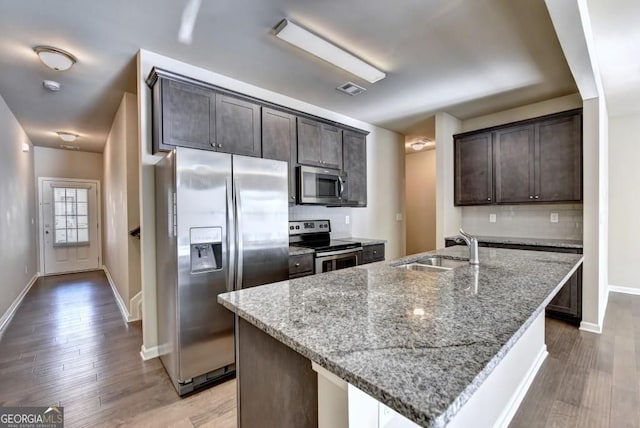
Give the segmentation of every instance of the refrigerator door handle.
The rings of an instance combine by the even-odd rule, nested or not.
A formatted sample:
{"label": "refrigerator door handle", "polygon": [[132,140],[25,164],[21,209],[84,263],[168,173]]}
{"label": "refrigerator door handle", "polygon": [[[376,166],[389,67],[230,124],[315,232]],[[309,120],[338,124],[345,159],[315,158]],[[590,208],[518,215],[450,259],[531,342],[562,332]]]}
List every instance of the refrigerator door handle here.
{"label": "refrigerator door handle", "polygon": [[236,290],[242,289],[243,277],[243,251],[242,228],[242,207],[241,194],[238,189],[237,180],[234,180],[234,195],[236,210],[236,234],[237,256],[236,288]]}
{"label": "refrigerator door handle", "polygon": [[226,202],[227,224],[226,239],[227,241],[228,275],[227,291],[234,291],[235,275],[235,242],[234,207],[232,195],[231,184],[229,180],[225,180],[226,190]]}

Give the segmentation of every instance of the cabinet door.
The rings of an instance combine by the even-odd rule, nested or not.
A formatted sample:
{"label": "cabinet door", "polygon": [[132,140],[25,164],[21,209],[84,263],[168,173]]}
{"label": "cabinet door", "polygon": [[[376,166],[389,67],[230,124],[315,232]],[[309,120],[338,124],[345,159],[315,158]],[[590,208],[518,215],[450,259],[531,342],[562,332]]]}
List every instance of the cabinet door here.
{"label": "cabinet door", "polygon": [[342,130],[334,126],[325,124],[321,124],[322,158],[322,166],[329,168],[342,169],[343,152]]}
{"label": "cabinet door", "polygon": [[362,134],[347,131],[343,131],[343,167],[347,174],[347,205],[363,207],[367,206],[367,171],[366,148],[366,136]]}
{"label": "cabinet door", "polygon": [[297,149],[298,163],[307,165],[318,166],[322,166],[322,141],[321,137],[322,133],[320,123],[306,118],[297,118],[297,124],[298,140]]}
{"label": "cabinet door", "polygon": [[493,147],[495,160],[495,197],[497,203],[529,202],[534,199],[534,172],[535,158],[534,154],[535,138],[534,125],[530,124],[511,127],[494,131]]}
{"label": "cabinet door", "polygon": [[179,146],[211,150],[215,143],[216,128],[215,117],[215,92],[209,89],[165,79],[162,82],[162,127],[163,133],[162,144],[172,146]]}
{"label": "cabinet door", "polygon": [[554,118],[543,121],[536,126],[536,190],[535,197],[540,201],[550,202],[569,201],[582,201],[582,117],[580,113],[569,116]]}
{"label": "cabinet door", "polygon": [[291,157],[292,146],[296,145],[296,120],[295,116],[280,111],[267,108],[262,108],[262,157],[264,158],[285,161],[289,163],[289,202],[295,202],[296,188],[295,165],[295,157]]}
{"label": "cabinet door", "polygon": [[556,314],[562,316],[568,316],[577,319],[581,319],[581,311],[582,299],[581,295],[582,289],[582,266],[581,265],[574,274],[566,283],[546,308],[548,312],[552,312],[550,315]]}
{"label": "cabinet door", "polygon": [[454,150],[455,160],[455,205],[472,205],[491,204],[493,200],[492,144],[491,133],[481,133],[458,138],[454,142],[455,146]]}
{"label": "cabinet door", "polygon": [[224,95],[216,94],[216,149],[221,152],[241,155],[261,157],[260,133],[261,127],[260,110],[260,106],[243,100]]}

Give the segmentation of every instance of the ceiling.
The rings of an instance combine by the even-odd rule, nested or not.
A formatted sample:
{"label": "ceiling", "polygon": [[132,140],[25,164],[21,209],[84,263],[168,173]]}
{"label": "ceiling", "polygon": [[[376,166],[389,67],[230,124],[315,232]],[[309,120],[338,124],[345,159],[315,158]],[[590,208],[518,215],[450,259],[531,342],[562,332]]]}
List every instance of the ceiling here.
{"label": "ceiling", "polygon": [[[143,48],[408,135],[436,112],[443,110],[464,119],[576,92],[576,87],[556,37],[543,0],[400,0],[393,2],[378,0],[223,0],[203,1],[189,47],[176,41],[180,19],[186,0],[69,0],[54,2],[47,0],[0,0],[0,92],[35,144],[57,147],[60,143],[53,131],[67,130],[79,133],[81,150],[101,151],[123,91],[136,91],[136,51]],[[272,28],[285,16],[330,40],[388,73],[385,79],[372,85],[280,41],[271,34]],[[40,64],[32,49],[37,44],[53,45],[73,53],[79,61],[69,72],[54,72]],[[335,90],[338,85],[350,80],[368,89],[364,94],[352,98]],[[48,93],[41,86],[42,79],[55,79],[64,85],[60,93]]]}

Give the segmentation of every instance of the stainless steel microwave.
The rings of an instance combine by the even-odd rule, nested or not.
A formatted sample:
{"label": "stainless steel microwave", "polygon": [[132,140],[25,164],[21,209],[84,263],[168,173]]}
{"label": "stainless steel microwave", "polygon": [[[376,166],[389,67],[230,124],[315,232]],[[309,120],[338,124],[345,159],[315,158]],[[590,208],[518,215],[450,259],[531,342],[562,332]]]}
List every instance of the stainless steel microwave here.
{"label": "stainless steel microwave", "polygon": [[341,205],[347,198],[347,174],[343,171],[326,168],[322,168],[306,166],[299,166],[297,171],[298,197],[299,203],[304,204],[329,205]]}

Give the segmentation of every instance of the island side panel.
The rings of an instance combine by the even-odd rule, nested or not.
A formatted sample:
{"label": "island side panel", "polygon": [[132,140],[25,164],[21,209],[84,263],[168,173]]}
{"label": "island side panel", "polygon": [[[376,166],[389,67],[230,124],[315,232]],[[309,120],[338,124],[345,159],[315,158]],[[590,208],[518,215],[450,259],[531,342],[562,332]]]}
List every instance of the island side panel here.
{"label": "island side panel", "polygon": [[262,428],[266,427],[293,428],[318,428],[318,418],[317,373],[312,370],[311,361],[281,343],[237,316],[237,329],[238,351],[237,359],[238,410],[238,422],[240,428]]}

